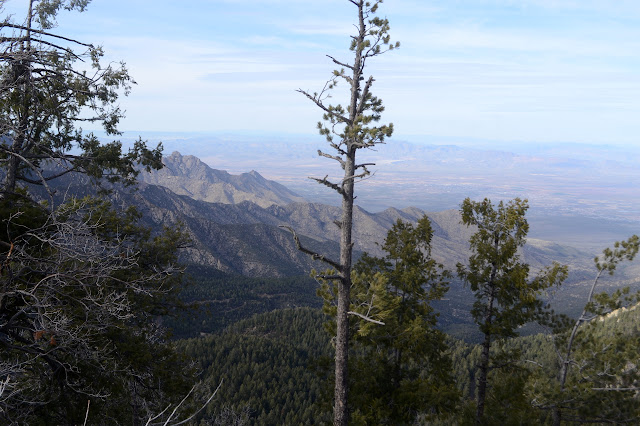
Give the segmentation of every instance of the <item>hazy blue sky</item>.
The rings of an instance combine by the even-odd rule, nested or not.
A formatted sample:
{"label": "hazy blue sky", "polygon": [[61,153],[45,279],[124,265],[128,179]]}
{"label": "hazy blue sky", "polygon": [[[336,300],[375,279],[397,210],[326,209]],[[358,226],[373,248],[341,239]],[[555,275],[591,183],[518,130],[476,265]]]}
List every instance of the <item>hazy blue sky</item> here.
{"label": "hazy blue sky", "polygon": [[[387,108],[383,119],[394,122],[398,139],[415,135],[533,141],[611,142],[640,145],[640,0],[386,0],[379,11],[391,21],[392,35],[403,47],[374,61],[368,71],[376,77],[374,92],[383,99]],[[128,115],[121,127],[125,130],[188,131],[259,131],[313,134],[320,112],[295,89],[319,90],[334,67],[325,54],[349,60],[348,47],[355,8],[345,0],[93,0],[85,14],[62,12],[57,31],[103,46],[111,60],[125,60],[138,84],[122,104]],[[21,20],[27,0],[8,0],[5,12],[16,12],[16,20]]]}

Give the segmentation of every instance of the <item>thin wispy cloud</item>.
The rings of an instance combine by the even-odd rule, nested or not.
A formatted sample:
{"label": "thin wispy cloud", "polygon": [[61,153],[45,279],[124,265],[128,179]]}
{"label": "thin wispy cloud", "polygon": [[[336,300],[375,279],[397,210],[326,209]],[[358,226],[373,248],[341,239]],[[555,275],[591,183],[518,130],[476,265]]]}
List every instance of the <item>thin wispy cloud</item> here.
{"label": "thin wispy cloud", "polygon": [[[374,89],[383,99],[387,108],[383,117],[395,123],[397,138],[405,134],[449,135],[518,140],[558,140],[631,143],[640,145],[638,117],[640,112],[640,4],[637,0],[386,0],[380,8],[381,15],[390,19],[392,39],[401,41],[401,49],[370,61],[368,70],[376,79]],[[125,60],[138,84],[130,97],[121,101],[129,116],[122,124],[133,130],[227,130],[313,133],[320,114],[296,89],[320,90],[335,66],[325,54],[348,60],[349,34],[353,32],[353,8],[347,0],[324,0],[318,3],[301,0],[170,0],[93,0],[85,14],[62,13],[58,32],[103,45],[110,61]],[[6,5],[17,17],[26,4],[23,0],[10,0]]]}

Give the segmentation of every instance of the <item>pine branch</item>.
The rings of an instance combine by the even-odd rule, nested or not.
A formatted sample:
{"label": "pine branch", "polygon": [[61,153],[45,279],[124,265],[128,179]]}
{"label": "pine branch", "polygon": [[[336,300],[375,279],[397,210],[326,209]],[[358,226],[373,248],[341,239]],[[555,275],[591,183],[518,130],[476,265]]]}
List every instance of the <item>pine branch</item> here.
{"label": "pine branch", "polygon": [[315,180],[315,181],[332,189],[339,193],[339,194],[344,195],[344,192],[342,188],[338,185],[332,182],[328,181],[328,175],[327,175],[322,179],[311,177],[307,177],[310,179]]}
{"label": "pine branch", "polygon": [[334,280],[338,280],[342,279],[342,276],[336,274],[332,275],[327,275],[319,274],[321,275],[316,275],[315,278],[318,278],[329,281]]}
{"label": "pine branch", "polygon": [[328,55],[325,55],[329,58],[336,64],[350,69],[352,70],[354,69],[353,66],[339,61],[332,56]]}
{"label": "pine branch", "polygon": [[42,30],[39,30],[32,28],[6,22],[0,24],[0,28],[6,27],[28,31],[34,33],[43,35],[67,41],[80,45],[87,47],[93,48],[93,45],[91,44],[81,42],[75,39],[70,38],[47,32]]}
{"label": "pine branch", "polygon": [[338,156],[334,156],[323,152],[320,150],[317,151],[317,152],[319,156],[321,156],[327,158],[332,159],[340,163],[341,166],[344,170],[345,163],[343,159]]}
{"label": "pine branch", "polygon": [[365,168],[365,170],[367,166],[374,166],[377,164],[375,163],[363,163],[355,166],[355,169],[361,168]]}
{"label": "pine branch", "polygon": [[357,316],[369,322],[370,322],[381,325],[385,325],[385,323],[371,318],[356,312],[350,311],[348,311],[347,314]]}
{"label": "pine branch", "polygon": [[370,76],[365,85],[362,91],[359,102],[357,111],[357,115],[361,115],[363,112],[366,105],[366,100],[368,96],[369,92],[371,86],[375,80],[374,80],[373,76]]}
{"label": "pine branch", "polygon": [[301,93],[311,100],[313,102],[320,108],[324,111],[331,117],[337,118],[340,122],[347,123],[348,125],[352,125],[352,121],[349,118],[337,113],[325,106],[319,98],[319,96],[313,96],[307,92],[301,89],[298,89],[297,92]]}
{"label": "pine branch", "polygon": [[341,270],[342,268],[340,264],[323,255],[310,250],[302,246],[299,239],[298,235],[292,227],[285,225],[280,225],[279,227],[287,230],[292,233],[297,249],[302,252],[311,256],[313,260],[319,260],[326,263],[331,266],[337,270]]}

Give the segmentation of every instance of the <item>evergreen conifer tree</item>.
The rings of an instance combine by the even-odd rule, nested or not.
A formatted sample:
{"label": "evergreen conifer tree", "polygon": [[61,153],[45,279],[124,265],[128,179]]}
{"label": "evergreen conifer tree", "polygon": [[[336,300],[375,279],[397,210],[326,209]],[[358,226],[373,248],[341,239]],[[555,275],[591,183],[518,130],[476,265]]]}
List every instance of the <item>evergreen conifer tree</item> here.
{"label": "evergreen conifer tree", "polygon": [[132,81],[124,66],[101,66],[102,49],[53,32],[59,11],[85,10],[90,0],[28,0],[24,22],[16,22],[7,17],[0,22],[0,266],[0,422],[4,424],[95,424],[104,423],[141,424],[187,394],[192,373],[177,367],[181,358],[167,345],[157,319],[173,306],[171,295],[180,278],[176,251],[186,242],[183,233],[170,229],[156,236],[137,224],[140,216],[134,209],[115,210],[109,203],[95,198],[56,197],[62,176],[133,184],[138,164],[157,168],[161,166],[160,147],[150,151],[141,140],[128,152],[123,152],[120,142],[101,144],[96,136],[80,128],[86,122],[100,124],[109,135],[117,135],[117,124],[122,114],[115,101],[122,92],[127,93]]}
{"label": "evergreen conifer tree", "polygon": [[446,353],[445,334],[436,329],[437,315],[430,303],[443,298],[448,289],[450,274],[431,257],[431,243],[433,232],[428,217],[424,216],[416,225],[398,220],[389,231],[382,248],[386,254],[382,259],[365,255],[356,263],[352,277],[352,310],[363,317],[374,319],[384,325],[358,318],[354,318],[352,359],[353,419],[355,424],[413,424],[420,413],[430,415],[452,410],[458,398],[451,372],[451,361]]}
{"label": "evergreen conifer tree", "polygon": [[[491,348],[495,340],[514,337],[518,327],[534,319],[544,305],[539,297],[543,291],[555,285],[559,285],[566,279],[567,273],[566,267],[555,264],[539,273],[535,278],[531,279],[529,265],[520,261],[518,251],[525,243],[528,227],[525,215],[528,208],[527,202],[517,198],[505,204],[501,201],[496,208],[487,198],[480,202],[471,201],[468,197],[461,205],[462,223],[468,226],[476,226],[477,230],[470,239],[472,254],[467,265],[458,264],[458,276],[468,284],[476,299],[471,312],[483,335],[482,350],[478,368],[476,391],[476,424],[482,424],[486,421],[485,406],[487,395],[489,371],[496,366],[492,364]],[[499,364],[508,364],[516,354],[503,353],[492,356],[500,359]]]}
{"label": "evergreen conifer tree", "polygon": [[[327,176],[315,180],[337,192],[342,198],[342,217],[335,222],[341,232],[339,261],[301,247],[294,229],[288,228],[293,233],[299,249],[328,264],[335,271],[322,277],[337,282],[337,328],[335,360],[334,425],[346,425],[348,421],[348,358],[349,338],[348,315],[350,299],[353,242],[352,237],[353,209],[355,196],[354,189],[355,182],[369,175],[368,164],[356,162],[356,155],[359,150],[373,147],[392,135],[393,124],[377,126],[384,108],[381,100],[372,94],[371,89],[375,79],[371,76],[366,78],[365,69],[369,60],[399,46],[390,40],[388,20],[375,15],[382,0],[347,0],[356,10],[355,34],[351,36],[350,49],[354,55],[352,60],[346,62],[328,56],[340,68],[335,70],[320,92],[298,90],[322,110],[324,123],[318,122],[319,133],[326,137],[332,153],[317,151],[320,156],[336,161],[344,171],[342,179],[334,183]],[[350,92],[346,106],[329,104],[331,92],[339,82],[346,83]]]}

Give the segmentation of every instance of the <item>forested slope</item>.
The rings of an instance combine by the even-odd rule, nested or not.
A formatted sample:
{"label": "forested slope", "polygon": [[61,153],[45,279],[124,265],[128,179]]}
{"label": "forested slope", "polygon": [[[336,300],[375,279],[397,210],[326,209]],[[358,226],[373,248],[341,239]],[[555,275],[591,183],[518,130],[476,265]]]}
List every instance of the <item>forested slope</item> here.
{"label": "forested slope", "polygon": [[[330,411],[329,393],[331,368],[325,363],[331,355],[330,338],[322,324],[327,318],[318,310],[306,308],[276,310],[239,321],[206,337],[178,341],[178,348],[197,362],[204,380],[211,387],[223,382],[219,395],[201,418],[203,422],[236,416],[243,419],[246,424],[322,424],[328,422]],[[550,409],[541,398],[557,373],[558,363],[554,341],[563,337],[554,338],[546,333],[502,341],[496,351],[514,351],[521,354],[518,363],[492,370],[492,383],[487,404],[490,418],[505,424],[551,424]],[[640,338],[640,308],[620,310],[594,322],[584,333],[590,334],[589,343],[579,348],[579,358],[585,367],[590,363],[602,365],[608,361],[613,366],[615,346],[609,351],[593,352],[593,342],[601,342],[601,349],[614,341],[636,344]],[[442,416],[440,424],[446,424],[471,422],[466,411],[475,395],[475,381],[481,348],[450,337],[447,342],[452,359],[455,384],[462,393],[459,411]],[[609,415],[614,417],[634,412],[637,401],[628,395],[604,390],[587,392],[583,390],[574,399],[575,416],[587,417],[595,412],[605,413],[604,407],[609,407]],[[597,385],[594,378],[583,377],[581,381],[593,388]],[[640,359],[637,354],[629,363],[640,366]],[[577,381],[575,386],[585,386]]]}
{"label": "forested slope", "polygon": [[164,318],[164,325],[172,328],[174,338],[186,338],[215,333],[236,322],[255,315],[280,309],[302,307],[321,307],[321,301],[316,294],[319,285],[309,276],[301,276],[274,278],[257,278],[228,274],[210,267],[193,265],[186,269],[189,276],[188,283],[180,293],[180,298],[190,308],[186,310]]}
{"label": "forested slope", "polygon": [[178,348],[190,357],[195,359],[205,381],[212,386],[223,383],[215,402],[208,407],[203,419],[211,421],[227,416],[237,415],[249,423],[259,425],[274,424],[285,425],[318,424],[328,421],[329,404],[323,404],[323,386],[331,379],[319,376],[320,369],[315,367],[331,354],[328,334],[321,328],[324,316],[320,311],[306,308],[273,311],[240,321],[213,335],[178,342]]}

